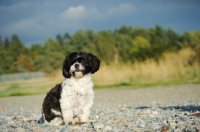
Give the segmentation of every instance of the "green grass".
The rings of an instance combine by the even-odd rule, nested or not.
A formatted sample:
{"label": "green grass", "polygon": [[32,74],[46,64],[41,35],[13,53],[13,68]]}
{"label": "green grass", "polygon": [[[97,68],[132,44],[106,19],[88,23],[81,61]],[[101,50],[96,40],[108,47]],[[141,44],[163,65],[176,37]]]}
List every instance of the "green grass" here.
{"label": "green grass", "polygon": [[27,88],[29,87],[25,88],[21,87],[19,84],[13,83],[6,89],[1,91],[0,93],[0,97],[13,96],[19,96],[28,95],[41,94],[45,93],[47,90],[47,88],[39,89],[40,88],[32,89]]}
{"label": "green grass", "polygon": [[18,82],[14,82],[0,83],[0,97],[13,96],[20,96],[27,95],[44,94],[48,92],[46,91],[48,91],[61,81],[60,81],[53,79],[44,79],[40,80],[28,81]]}
{"label": "green grass", "polygon": [[[47,79],[45,80],[41,80],[30,82],[25,81],[25,82],[4,83],[2,83],[0,84],[0,88],[5,87],[7,87],[3,89],[0,89],[0,97],[15,96],[33,95],[38,94],[45,94],[52,88],[57,84],[61,82],[60,80],[51,79]],[[95,90],[111,88],[119,89],[123,88],[128,89],[142,88],[149,87],[158,86],[162,85],[162,86],[179,84],[198,83],[200,83],[200,77],[195,77],[197,78],[183,79],[170,80],[166,81],[167,80],[156,82],[137,82],[131,83],[123,82],[110,85],[95,85],[94,88]]]}
{"label": "green grass", "polygon": [[125,82],[109,85],[96,85],[95,84],[94,89],[99,90],[97,89],[113,88],[118,88],[125,87],[129,89],[142,88],[148,87],[161,86],[177,85],[180,84],[199,84],[200,82],[200,77],[195,77],[197,78],[184,79],[168,80],[167,82],[167,80],[155,82],[151,82],[135,83],[129,83]]}

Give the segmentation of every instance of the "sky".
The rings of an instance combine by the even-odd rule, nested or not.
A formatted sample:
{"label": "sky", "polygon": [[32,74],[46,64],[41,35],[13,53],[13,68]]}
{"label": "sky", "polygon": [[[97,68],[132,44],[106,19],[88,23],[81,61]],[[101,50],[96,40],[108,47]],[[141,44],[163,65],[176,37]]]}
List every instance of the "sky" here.
{"label": "sky", "polygon": [[180,34],[189,31],[200,31],[200,0],[0,0],[0,35],[3,40],[7,37],[10,38],[13,34],[17,34],[20,39],[25,45],[30,46],[31,44],[38,43],[42,44],[50,37],[55,37],[59,34],[64,35],[66,32],[72,35],[78,30],[85,30],[90,29],[96,32],[104,30],[113,30],[118,29],[123,25],[135,27],[149,28],[153,28],[157,25],[161,25],[165,29],[171,28],[175,31]]}

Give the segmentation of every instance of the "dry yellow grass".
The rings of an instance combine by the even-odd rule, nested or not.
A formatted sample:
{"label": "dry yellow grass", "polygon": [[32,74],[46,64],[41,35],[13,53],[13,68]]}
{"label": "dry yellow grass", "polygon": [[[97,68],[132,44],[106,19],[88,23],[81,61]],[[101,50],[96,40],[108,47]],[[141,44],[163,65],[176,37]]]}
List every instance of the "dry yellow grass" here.
{"label": "dry yellow grass", "polygon": [[100,69],[97,73],[93,75],[93,79],[96,85],[100,86],[104,86],[117,84],[124,83],[136,84],[143,83],[151,83],[164,82],[176,80],[180,80],[178,81],[185,80],[195,78],[195,76],[200,76],[200,65],[196,64],[192,66],[188,65],[187,61],[194,53],[191,49],[187,48],[189,49],[184,49],[180,51],[177,53],[165,53],[162,58],[157,62],[153,60],[147,60],[144,62],[137,62],[133,64],[130,63],[126,64],[117,64],[119,65],[112,64],[108,66],[103,64]]}

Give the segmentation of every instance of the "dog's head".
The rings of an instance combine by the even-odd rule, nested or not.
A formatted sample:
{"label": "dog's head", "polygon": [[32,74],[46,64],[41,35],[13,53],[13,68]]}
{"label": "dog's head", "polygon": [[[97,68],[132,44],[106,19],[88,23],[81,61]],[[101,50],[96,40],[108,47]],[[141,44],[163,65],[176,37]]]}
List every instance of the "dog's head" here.
{"label": "dog's head", "polygon": [[99,70],[100,62],[100,60],[95,56],[90,53],[82,52],[74,52],[66,56],[66,57],[63,64],[63,70],[62,68],[63,75],[64,77],[69,78],[72,76],[76,78],[80,78],[89,73],[93,73],[92,74]]}

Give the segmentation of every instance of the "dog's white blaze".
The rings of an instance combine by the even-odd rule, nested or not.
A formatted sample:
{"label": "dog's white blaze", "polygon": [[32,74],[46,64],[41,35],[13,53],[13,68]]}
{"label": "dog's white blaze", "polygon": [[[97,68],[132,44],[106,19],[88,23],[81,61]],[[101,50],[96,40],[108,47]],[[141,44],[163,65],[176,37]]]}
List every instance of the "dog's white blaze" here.
{"label": "dog's white blaze", "polygon": [[57,111],[53,109],[51,109],[51,112],[55,114],[56,115],[60,115],[61,117],[61,112]]}

